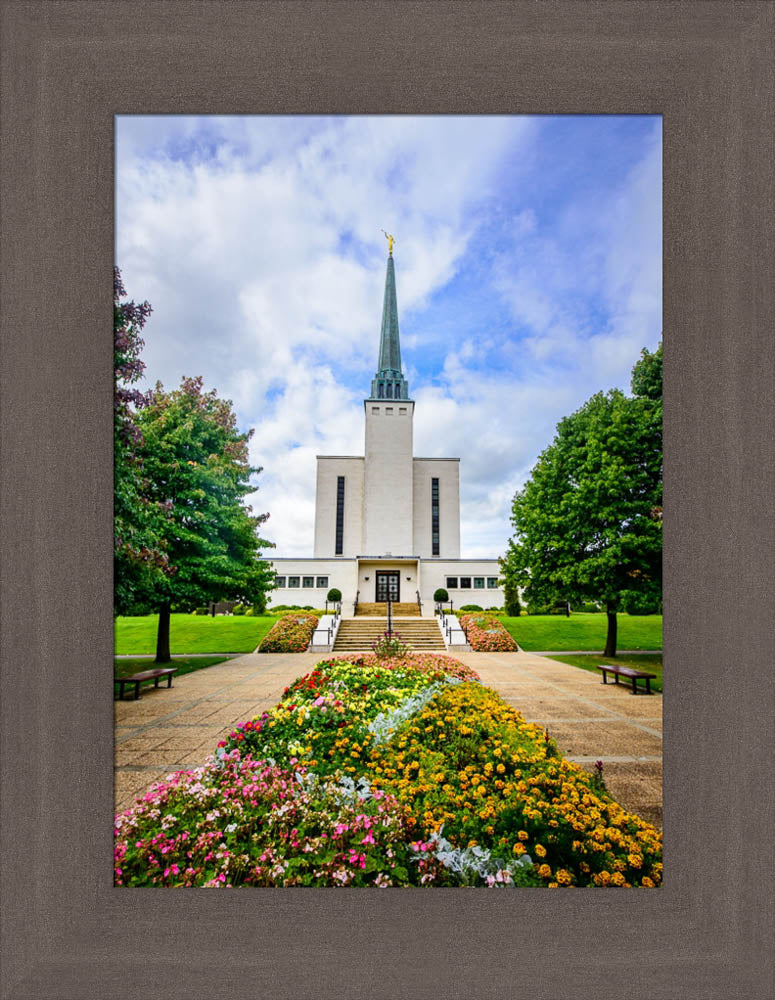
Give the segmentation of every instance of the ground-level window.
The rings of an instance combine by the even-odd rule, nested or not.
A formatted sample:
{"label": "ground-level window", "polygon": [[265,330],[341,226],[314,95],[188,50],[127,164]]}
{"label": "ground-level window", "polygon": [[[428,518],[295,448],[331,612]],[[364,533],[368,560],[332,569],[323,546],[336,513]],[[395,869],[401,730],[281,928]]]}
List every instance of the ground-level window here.
{"label": "ground-level window", "polygon": [[286,584],[286,576],[276,576],[276,584],[278,588],[285,588]]}
{"label": "ground-level window", "polygon": [[314,587],[314,577],[310,576],[304,576],[303,579],[303,588],[310,588]]}
{"label": "ground-level window", "polygon": [[458,585],[458,577],[446,577],[446,589],[457,589]]}
{"label": "ground-level window", "polygon": [[460,577],[460,589],[471,589],[471,577]]}
{"label": "ground-level window", "polygon": [[288,576],[288,588],[299,588],[300,584],[300,577],[296,576]]}
{"label": "ground-level window", "polygon": [[484,589],[485,581],[483,577],[474,577],[474,589]]}
{"label": "ground-level window", "polygon": [[487,585],[488,589],[497,589],[498,585],[498,577],[487,577]]}
{"label": "ground-level window", "polygon": [[317,579],[316,586],[319,588],[328,588],[328,576],[318,576]]}

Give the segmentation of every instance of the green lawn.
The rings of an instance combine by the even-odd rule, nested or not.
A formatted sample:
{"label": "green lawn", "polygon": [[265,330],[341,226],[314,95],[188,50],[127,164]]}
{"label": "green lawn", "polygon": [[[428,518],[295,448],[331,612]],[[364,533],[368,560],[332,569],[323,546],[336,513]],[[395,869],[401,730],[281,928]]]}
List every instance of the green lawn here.
{"label": "green lawn", "polygon": [[[662,692],[663,671],[662,664],[662,655],[652,654],[631,654],[627,656],[618,656],[614,659],[595,654],[586,654],[573,656],[555,655],[552,659],[584,669],[598,674],[602,680],[602,676],[596,669],[597,664],[613,664],[631,667],[653,673],[657,675],[656,679],[651,681],[651,690]],[[632,684],[625,678],[620,678],[620,684]],[[645,681],[638,681],[638,688],[644,687]],[[608,683],[612,683],[615,679],[609,676]]]}
{"label": "green lawn", "polygon": [[[170,647],[173,655],[195,653],[237,653],[252,652],[277,619],[271,616],[252,617],[232,616],[202,616],[183,614],[171,614]],[[155,654],[158,619],[157,615],[134,617],[119,617],[115,623],[115,653],[119,655]]]}
{"label": "green lawn", "polygon": [[[218,656],[201,656],[195,658],[173,657],[172,662],[164,665],[177,667],[176,677],[204,668],[227,661],[228,657]],[[137,672],[156,668],[153,660],[137,658],[118,659],[114,658],[114,678],[127,677]],[[166,686],[166,680],[160,680],[160,686]]]}
{"label": "green lawn", "polygon": [[[504,617],[500,619],[510,633],[524,650],[558,651],[571,650],[600,651],[604,650],[607,628],[607,618],[605,614],[573,613],[570,618],[563,616],[537,616]],[[630,650],[662,650],[662,615],[640,616],[618,614],[617,649]]]}

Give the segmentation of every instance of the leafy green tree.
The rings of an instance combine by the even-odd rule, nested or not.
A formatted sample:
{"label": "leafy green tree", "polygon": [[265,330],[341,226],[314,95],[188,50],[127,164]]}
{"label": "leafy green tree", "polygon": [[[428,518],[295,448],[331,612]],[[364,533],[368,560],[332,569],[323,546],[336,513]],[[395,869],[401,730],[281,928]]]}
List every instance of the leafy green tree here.
{"label": "leafy green tree", "polygon": [[140,451],[144,439],[136,420],[138,412],[147,405],[148,397],[136,387],[144,372],[145,365],[140,356],[144,343],[141,332],[152,310],[148,301],[138,305],[133,301],[126,301],[126,293],[119,268],[114,268],[114,608],[116,614],[135,609],[149,590],[169,572],[169,562],[160,542],[161,510],[148,498]]}
{"label": "leafy green tree", "polygon": [[171,607],[192,610],[210,601],[235,600],[243,604],[264,606],[266,592],[274,587],[274,575],[269,564],[261,558],[261,551],[272,544],[260,538],[258,531],[269,515],[252,515],[243,498],[255,489],[249,478],[262,470],[248,465],[248,442],[252,432],[240,433],[229,401],[219,399],[215,391],[204,392],[202,378],[184,378],[179,389],[166,393],[159,382],[136,419],[143,437],[141,452],[150,500],[165,511],[163,546],[173,573],[154,583],[152,600],[159,613],[156,662],[170,661],[169,631]]}
{"label": "leafy green tree", "polygon": [[633,388],[638,387],[638,394],[631,398],[616,390],[597,394],[575,413],[559,422],[554,442],[542,453],[525,488],[514,496],[511,518],[515,531],[503,563],[506,586],[522,586],[528,604],[549,604],[560,600],[601,602],[605,605],[608,621],[605,655],[616,656],[617,612],[634,595],[658,601],[661,595],[662,503],[661,347],[654,355],[644,352],[633,372]]}

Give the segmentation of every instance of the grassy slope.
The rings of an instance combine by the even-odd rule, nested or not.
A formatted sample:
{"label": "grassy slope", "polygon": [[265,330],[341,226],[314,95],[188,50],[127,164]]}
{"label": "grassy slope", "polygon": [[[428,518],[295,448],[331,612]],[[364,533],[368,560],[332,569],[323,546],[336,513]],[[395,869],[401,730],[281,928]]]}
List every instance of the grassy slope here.
{"label": "grassy slope", "polygon": [[[551,658],[595,673],[601,678],[601,673],[595,669],[598,664],[614,664],[622,666],[627,666],[646,671],[657,675],[656,679],[651,681],[651,690],[656,691],[663,691],[662,678],[663,674],[662,655],[656,654],[632,654],[625,656],[618,656],[614,659],[595,654],[574,655],[556,655]],[[625,678],[620,678],[620,684],[632,684]],[[638,681],[638,688],[644,687],[645,681]],[[614,678],[610,675],[607,683],[614,683]]]}
{"label": "grassy slope", "polygon": [[[523,649],[527,651],[535,650],[552,651],[575,650],[603,651],[608,623],[605,614],[593,614],[573,613],[569,619],[564,616],[539,616],[503,617],[501,621]],[[662,615],[634,616],[618,614],[617,648],[628,650],[656,650],[662,648]]]}
{"label": "grassy slope", "polygon": [[[164,665],[177,667],[176,677],[224,662],[229,658],[220,656],[204,657],[195,658],[173,657],[172,663]],[[114,674],[115,678],[126,677],[141,671],[155,669],[154,661],[146,659],[114,659]],[[161,679],[160,686],[166,686],[166,679]]]}
{"label": "grassy slope", "polygon": [[[180,614],[173,614],[171,618],[170,645],[172,654],[247,652],[252,652],[277,619],[269,616],[255,617],[219,616],[214,617]],[[115,653],[119,655],[155,654],[158,615],[137,617],[119,617],[115,623]]]}

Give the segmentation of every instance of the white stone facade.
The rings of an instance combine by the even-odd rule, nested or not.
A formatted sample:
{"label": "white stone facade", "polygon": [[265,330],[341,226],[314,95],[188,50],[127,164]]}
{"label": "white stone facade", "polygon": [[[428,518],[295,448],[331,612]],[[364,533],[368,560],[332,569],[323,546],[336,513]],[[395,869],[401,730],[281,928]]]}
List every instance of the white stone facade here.
{"label": "white stone facade", "polygon": [[408,398],[408,388],[401,372],[393,262],[388,263],[379,370],[370,397],[364,400],[365,439],[364,456],[317,456],[316,503],[313,558],[271,559],[281,586],[270,594],[270,605],[289,604],[322,608],[330,587],[342,591],[344,616],[350,615],[357,595],[360,601],[371,603],[384,598],[387,573],[395,600],[414,603],[419,592],[424,614],[433,614],[433,591],[446,588],[455,608],[468,603],[484,607],[503,607],[503,591],[492,583],[499,577],[499,561],[460,559],[460,458],[414,458],[413,449],[414,401]]}

